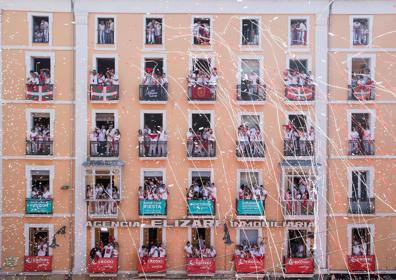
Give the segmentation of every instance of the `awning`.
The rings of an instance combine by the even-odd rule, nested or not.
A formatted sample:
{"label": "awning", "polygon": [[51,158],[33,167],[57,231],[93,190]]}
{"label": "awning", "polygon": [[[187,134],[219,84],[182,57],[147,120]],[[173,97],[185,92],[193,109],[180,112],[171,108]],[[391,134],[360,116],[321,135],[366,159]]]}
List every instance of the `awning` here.
{"label": "awning", "polygon": [[83,163],[84,168],[85,167],[106,166],[112,167],[113,166],[124,166],[124,162],[121,160],[88,160]]}

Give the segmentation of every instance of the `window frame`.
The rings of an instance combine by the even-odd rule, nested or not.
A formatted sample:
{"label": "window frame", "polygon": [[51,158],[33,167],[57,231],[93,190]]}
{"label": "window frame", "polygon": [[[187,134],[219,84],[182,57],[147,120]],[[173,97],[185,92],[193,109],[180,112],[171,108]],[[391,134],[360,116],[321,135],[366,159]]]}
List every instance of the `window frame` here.
{"label": "window frame", "polygon": [[[52,48],[53,40],[53,31],[52,33],[53,27],[53,13],[50,13],[30,12],[27,14],[28,20],[27,18],[29,31],[28,32],[29,40],[28,38],[29,46],[39,45],[42,44],[47,45]],[[34,20],[33,22],[33,17],[48,17],[49,31],[49,39],[48,43],[37,43],[33,42],[33,26]]]}
{"label": "window frame", "polygon": [[[94,21],[93,30],[94,28],[94,49],[97,50],[116,50],[117,48],[117,16],[114,14],[95,14]],[[112,44],[99,44],[98,41],[98,19],[100,18],[112,18],[114,21],[114,43]],[[110,47],[105,47],[105,46],[109,46]]]}
{"label": "window frame", "polygon": [[[261,37],[262,33],[261,26],[262,20],[261,16],[255,16],[251,15],[253,16],[241,16],[240,19],[240,34],[239,45],[241,50],[255,50],[262,49],[262,39]],[[246,20],[257,20],[258,30],[258,44],[256,45],[245,45],[242,43],[243,39],[243,21]]]}
{"label": "window frame", "polygon": [[[288,19],[288,45],[289,49],[297,48],[298,49],[302,49],[304,48],[309,49],[310,47],[310,25],[309,16],[289,16]],[[291,42],[291,21],[294,20],[304,20],[306,21],[307,35],[306,44],[304,45],[292,45]]]}
{"label": "window frame", "polygon": [[[371,15],[350,15],[349,18],[349,33],[350,41],[349,39],[350,48],[372,48],[373,28],[373,21],[374,17]],[[354,19],[368,19],[369,33],[368,44],[366,45],[354,45],[353,42],[353,23]]]}
{"label": "window frame", "polygon": [[[24,233],[25,247],[24,252],[25,256],[29,256],[29,252],[30,236],[29,232],[31,228],[48,228],[48,243],[50,244],[51,241],[54,236],[54,225],[52,224],[24,224]],[[48,254],[50,256],[52,256],[52,249],[49,245],[49,249]]]}
{"label": "window frame", "polygon": [[365,228],[369,229],[370,235],[370,254],[368,255],[374,255],[375,249],[374,237],[375,233],[375,225],[373,224],[348,224],[347,227],[348,252],[348,255],[352,255],[352,230],[354,229],[358,229]]}
{"label": "window frame", "polygon": [[26,166],[25,167],[25,176],[27,184],[26,185],[26,198],[30,198],[31,197],[32,185],[32,171],[49,171],[49,191],[51,195],[52,200],[53,199],[54,183],[55,173],[55,169],[54,165],[28,165]]}

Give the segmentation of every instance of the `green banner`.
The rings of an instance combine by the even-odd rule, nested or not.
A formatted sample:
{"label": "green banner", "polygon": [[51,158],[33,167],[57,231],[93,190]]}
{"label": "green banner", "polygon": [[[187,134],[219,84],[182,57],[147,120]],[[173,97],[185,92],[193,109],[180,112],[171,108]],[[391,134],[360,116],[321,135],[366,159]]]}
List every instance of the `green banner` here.
{"label": "green banner", "polygon": [[191,215],[213,215],[214,213],[214,208],[213,201],[211,200],[188,200],[188,214]]}
{"label": "green banner", "polygon": [[139,204],[139,214],[142,215],[166,215],[166,200],[140,200]]}
{"label": "green banner", "polygon": [[238,215],[246,215],[259,216],[264,215],[264,208],[263,201],[261,200],[238,200],[237,205],[237,211]]}
{"label": "green banner", "polygon": [[29,214],[52,214],[53,210],[53,200],[51,199],[41,199],[31,198],[27,198],[26,201],[26,213]]}

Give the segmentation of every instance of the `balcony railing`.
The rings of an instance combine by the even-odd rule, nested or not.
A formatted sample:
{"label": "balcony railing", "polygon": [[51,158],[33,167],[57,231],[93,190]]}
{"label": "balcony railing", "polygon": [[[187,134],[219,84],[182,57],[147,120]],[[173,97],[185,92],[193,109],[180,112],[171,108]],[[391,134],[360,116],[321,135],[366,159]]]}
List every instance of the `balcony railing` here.
{"label": "balcony railing", "polygon": [[375,255],[349,255],[348,257],[347,255],[347,260],[348,270],[351,271],[362,271],[366,272],[371,271],[375,271],[376,267],[376,259]]}
{"label": "balcony railing", "polygon": [[357,199],[353,198],[349,198],[349,208],[348,212],[351,214],[374,214],[375,212],[375,198],[368,198],[364,200]]}
{"label": "balcony railing", "polygon": [[216,99],[216,86],[212,85],[192,85],[188,86],[188,100],[191,101],[215,101]]}
{"label": "balcony railing", "polygon": [[291,216],[310,216],[315,214],[315,200],[310,200],[306,199],[308,200],[285,200],[283,201],[284,207],[284,215]]}
{"label": "balcony railing", "polygon": [[153,141],[149,140],[151,141],[144,141],[139,143],[139,157],[149,157],[147,158],[154,157],[166,157],[167,155],[167,141]]}
{"label": "balcony railing", "polygon": [[102,199],[100,200],[96,200],[92,202],[89,202],[88,205],[89,216],[94,218],[98,217],[111,218],[116,218],[118,215],[118,203],[120,203],[116,200],[110,199]]}
{"label": "balcony railing", "polygon": [[24,272],[51,272],[52,270],[52,256],[25,256],[24,259]]}
{"label": "balcony railing", "polygon": [[188,140],[187,143],[187,157],[198,157],[196,158],[203,157],[215,157],[216,155],[216,141],[202,140]]}
{"label": "balcony railing", "polygon": [[26,198],[26,214],[52,214],[53,212],[53,199],[35,198]]}
{"label": "balcony railing", "polygon": [[108,86],[100,85],[90,85],[90,100],[93,101],[115,101],[119,100],[119,85],[106,85]]}
{"label": "balcony railing", "polygon": [[26,140],[26,155],[41,155],[39,156],[46,155],[53,155],[53,142],[52,140],[46,141]]}
{"label": "balcony railing", "polygon": [[164,85],[140,85],[139,88],[139,100],[142,101],[167,101],[168,99],[168,85],[166,84]]}
{"label": "balcony railing", "polygon": [[348,88],[348,100],[360,101],[364,101],[375,100],[375,86],[374,84],[372,85],[361,85],[355,86],[349,85]]}
{"label": "balcony railing", "polygon": [[351,155],[374,155],[375,153],[375,140],[349,140],[348,154]]}
{"label": "balcony railing", "polygon": [[241,85],[237,85],[237,100],[240,101],[253,101],[251,102],[258,101],[265,101],[266,99],[266,86],[264,85],[255,85],[239,84]]}
{"label": "balcony railing", "polygon": [[139,216],[153,216],[158,215],[163,216],[167,215],[167,200],[145,200],[141,199],[140,201],[139,199]]}
{"label": "balcony railing", "polygon": [[284,140],[284,156],[313,156],[314,154],[314,141],[302,140]]}
{"label": "balcony railing", "polygon": [[188,210],[188,215],[214,215],[215,211],[215,206],[213,200],[203,199],[205,200],[200,200],[190,199],[192,200],[187,200],[188,206],[187,204]]}
{"label": "balcony railing", "polygon": [[119,155],[119,150],[120,142],[118,141],[90,141],[90,156],[93,157],[118,157]]}
{"label": "balcony railing", "polygon": [[263,216],[265,211],[264,210],[264,200],[246,200],[236,199],[236,205],[237,215],[244,216]]}
{"label": "balcony railing", "polygon": [[37,85],[27,84],[26,87],[26,94],[25,99],[28,100],[40,102],[48,101],[52,101],[53,99],[53,84]]}
{"label": "balcony railing", "polygon": [[116,274],[118,271],[118,257],[113,257],[111,258],[99,258],[95,260],[88,260],[88,272],[94,274]]}
{"label": "balcony railing", "polygon": [[236,156],[239,158],[245,157],[250,158],[264,158],[265,156],[265,145],[263,141],[237,141],[236,144],[237,145],[236,150]]}
{"label": "balcony railing", "polygon": [[285,88],[285,97],[290,101],[311,101],[315,100],[315,85],[307,85],[303,86],[299,85],[286,85]]}

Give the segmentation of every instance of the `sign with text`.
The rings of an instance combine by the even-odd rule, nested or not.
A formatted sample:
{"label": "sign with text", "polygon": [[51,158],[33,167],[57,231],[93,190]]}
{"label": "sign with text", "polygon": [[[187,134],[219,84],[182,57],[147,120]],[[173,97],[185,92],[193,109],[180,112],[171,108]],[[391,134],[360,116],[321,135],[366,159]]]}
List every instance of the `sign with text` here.
{"label": "sign with text", "polygon": [[216,270],[215,259],[216,258],[187,258],[186,270],[188,274],[214,274]]}
{"label": "sign with text", "polygon": [[237,211],[238,215],[261,216],[264,215],[264,205],[262,200],[238,200],[237,203]]}
{"label": "sign with text", "polygon": [[52,214],[53,210],[53,200],[51,199],[41,199],[31,198],[27,198],[26,201],[26,214]]}
{"label": "sign with text", "polygon": [[213,215],[214,213],[214,205],[212,200],[188,200],[188,214],[191,215]]}
{"label": "sign with text", "polygon": [[313,258],[285,258],[285,273],[290,274],[312,274],[314,271],[314,262]]}
{"label": "sign with text", "polygon": [[52,270],[52,256],[25,256],[24,261],[24,271],[27,272],[51,272]]}
{"label": "sign with text", "polygon": [[373,255],[369,255],[363,256],[365,255],[361,255],[359,256],[347,256],[347,260],[348,268],[349,271],[375,271],[375,256]]}
{"label": "sign with text", "polygon": [[139,203],[139,214],[142,215],[166,215],[166,200],[140,200]]}
{"label": "sign with text", "polygon": [[234,258],[235,265],[235,269],[237,273],[264,273],[265,271],[265,259],[266,258],[262,257],[243,258],[236,256]]}
{"label": "sign with text", "polygon": [[150,257],[146,258],[141,258],[137,265],[137,269],[138,273],[165,273],[166,271],[166,257]]}
{"label": "sign with text", "polygon": [[99,258],[95,260],[96,259],[92,260],[94,261],[88,260],[88,272],[91,273],[117,273],[118,269],[118,260],[117,256],[112,258]]}

